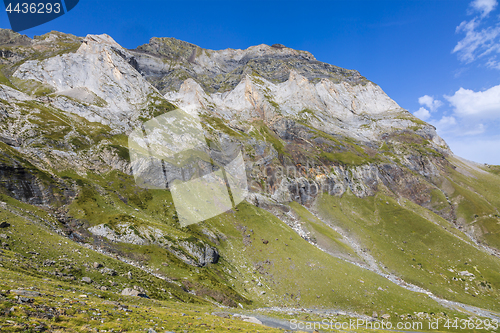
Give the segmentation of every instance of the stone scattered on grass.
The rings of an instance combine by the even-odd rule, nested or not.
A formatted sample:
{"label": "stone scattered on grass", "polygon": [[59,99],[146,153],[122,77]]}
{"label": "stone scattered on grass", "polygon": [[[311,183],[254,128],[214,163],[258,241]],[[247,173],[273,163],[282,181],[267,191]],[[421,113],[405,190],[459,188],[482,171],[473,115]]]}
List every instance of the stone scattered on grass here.
{"label": "stone scattered on grass", "polygon": [[92,283],[92,279],[88,277],[82,277],[81,281],[89,284]]}
{"label": "stone scattered on grass", "polygon": [[231,317],[229,313],[225,312],[213,312],[212,315],[217,316],[223,318],[229,319]]}
{"label": "stone scattered on grass", "polygon": [[121,295],[127,296],[131,296],[140,297],[149,298],[146,294],[144,290],[142,288],[134,286],[134,288],[126,288],[122,290]]}
{"label": "stone scattered on grass", "polygon": [[104,275],[104,274],[112,276],[116,276],[117,275],[116,271],[110,268],[109,268],[105,267],[107,268],[102,268],[100,271],[100,273]]}
{"label": "stone scattered on grass", "polygon": [[18,290],[10,290],[10,293],[18,296],[31,297],[37,297],[41,296],[41,293],[35,291],[29,290],[24,290],[20,289]]}

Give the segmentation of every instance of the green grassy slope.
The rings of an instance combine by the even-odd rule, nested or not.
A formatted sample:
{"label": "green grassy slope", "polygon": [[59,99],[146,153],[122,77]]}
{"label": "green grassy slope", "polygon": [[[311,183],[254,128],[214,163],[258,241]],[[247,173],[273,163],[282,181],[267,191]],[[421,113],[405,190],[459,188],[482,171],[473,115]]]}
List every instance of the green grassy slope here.
{"label": "green grassy slope", "polygon": [[[61,280],[70,281],[76,285],[82,286],[87,284],[81,281],[82,276],[91,278],[96,291],[104,286],[110,292],[119,293],[124,288],[139,285],[146,289],[151,296],[157,299],[169,299],[173,298],[189,302],[203,302],[182,290],[179,286],[153,276],[141,270],[114,258],[104,255],[85,247],[51,231],[51,217],[39,211],[34,210],[28,211],[23,209],[21,204],[17,208],[12,199],[7,201],[10,210],[0,210],[0,221],[8,221],[12,226],[0,231],[9,238],[2,242],[9,244],[2,256],[12,259],[2,264],[5,269],[41,278],[46,277],[56,277]],[[101,271],[92,265],[96,262],[114,271],[113,275]],[[127,278],[130,271],[132,278]]]}
{"label": "green grassy slope", "polygon": [[[156,332],[171,331],[181,332],[185,331],[194,332],[282,332],[282,330],[268,328],[264,326],[245,322],[234,318],[225,318],[214,314],[220,310],[208,305],[183,303],[118,295],[108,292],[100,292],[97,296],[93,287],[81,286],[48,278],[43,279],[0,267],[0,277],[2,275],[0,299],[0,331],[5,332],[37,332],[45,330],[52,332],[93,332],[97,331],[118,332],[143,332],[153,328]],[[41,293],[27,302],[19,303],[15,293],[8,290],[20,290]],[[2,263],[7,262],[3,258]]]}
{"label": "green grassy slope", "polygon": [[[222,320],[195,312],[207,313],[215,310],[210,304],[183,291],[178,285],[157,278],[139,269],[84,247],[50,230],[57,223],[52,216],[43,210],[17,201],[4,195],[0,200],[7,202],[8,210],[0,210],[0,221],[9,221],[11,226],[1,231],[9,237],[3,242],[9,245],[0,252],[2,289],[33,288],[49,296],[35,299],[34,303],[16,305],[13,294],[4,293],[3,311],[14,306],[14,311],[0,319],[0,323],[8,331],[22,331],[31,325],[41,322],[50,327],[79,331],[89,330],[95,327],[102,329],[119,328],[135,332],[153,323],[170,329],[197,328],[189,331],[203,331],[207,325],[216,329],[241,330],[252,332],[255,326],[230,320]],[[355,311],[369,315],[373,311],[390,314],[393,321],[400,314],[428,313],[434,319],[445,311],[450,315],[459,315],[443,308],[426,296],[409,292],[370,272],[332,257],[304,241],[292,230],[268,212],[245,203],[239,206],[237,211],[224,214],[199,225],[215,232],[223,230],[225,237],[219,245],[222,258],[218,264],[203,268],[184,267],[156,246],[120,246],[121,254],[133,253],[147,255],[147,268],[179,281],[177,277],[189,281],[188,285],[205,298],[210,295],[207,288],[228,290],[228,286],[216,285],[226,279],[243,297],[256,300],[253,305],[242,302],[247,307],[276,305],[281,306],[329,308]],[[136,301],[119,295],[122,288],[140,285],[153,300]],[[117,305],[108,301],[118,302],[132,309],[133,313],[126,315],[116,310]],[[112,277],[93,266],[94,261],[117,272]],[[59,309],[54,319],[44,306]],[[81,281],[82,276],[93,279],[90,284]],[[178,318],[181,312],[188,312],[188,318]],[[27,317],[25,313],[39,313]],[[160,262],[170,264],[163,267]]]}
{"label": "green grassy slope", "polygon": [[[369,271],[330,256],[302,239],[291,229],[271,214],[248,204],[240,204],[237,212],[222,215],[205,222],[210,226],[223,231],[227,236],[227,240],[221,244],[222,256],[234,267],[240,267],[239,272],[242,276],[234,276],[234,283],[268,306],[289,306],[345,309],[371,315],[374,310],[380,313],[400,314],[418,312],[436,313],[444,311],[437,304],[422,294],[410,292]],[[263,286],[257,286],[260,281]]]}
{"label": "green grassy slope", "polygon": [[[465,235],[461,235],[461,239],[456,237],[457,231],[450,232],[445,229],[452,229],[451,224],[431,212],[434,223],[425,218],[425,209],[405,199],[397,200],[381,193],[374,196],[361,199],[347,193],[341,198],[323,195],[319,198],[316,208],[323,219],[346,230],[366,248],[373,257],[383,265],[386,270],[408,282],[432,291],[436,296],[498,311],[500,307],[499,299],[500,279],[500,260],[472,246]],[[465,276],[465,271],[475,276]]]}
{"label": "green grassy slope", "polygon": [[497,167],[481,167],[465,163],[460,160],[454,159],[453,162],[458,168],[448,170],[449,174],[448,181],[442,186],[443,190],[457,207],[456,211],[457,217],[457,224],[470,229],[477,238],[490,246],[500,250],[500,196],[498,195],[500,187],[500,177],[495,171]]}
{"label": "green grassy slope", "polygon": [[345,242],[340,234],[315,216],[303,206],[295,202],[291,202],[290,206],[293,210],[298,215],[303,227],[312,235],[314,241],[319,247],[340,258],[359,263],[362,263],[363,261],[349,244]]}
{"label": "green grassy slope", "polygon": [[[2,248],[0,253],[0,332],[33,332],[45,329],[56,332],[89,332],[97,330],[137,332],[150,328],[180,331],[204,332],[208,329],[216,331],[275,332],[280,331],[234,319],[226,319],[210,314],[221,310],[210,303],[188,293],[176,284],[155,277],[135,267],[114,258],[89,249],[50,230],[51,225],[57,224],[45,211],[19,202],[3,195],[0,200],[8,202],[8,210],[0,209],[0,221],[8,221],[12,226],[0,229]],[[144,288],[150,299],[121,295],[121,289],[134,287]],[[24,301],[19,301],[15,292],[9,291],[19,289],[34,291],[42,294],[34,296],[27,296]],[[116,274],[110,275],[94,267],[95,262],[100,263],[105,268],[113,270]],[[81,277],[91,277],[92,283],[82,282]]]}
{"label": "green grassy slope", "polygon": [[[103,181],[93,181],[94,185],[104,184],[100,194],[92,190],[84,190],[69,207],[69,213],[74,217],[88,221],[89,225],[106,224],[110,226],[125,222],[129,223],[139,230],[146,225],[160,230],[171,240],[183,240],[194,241],[193,237],[217,246],[221,252],[221,259],[218,264],[202,268],[196,268],[183,263],[169,252],[152,245],[147,246],[116,244],[117,249],[132,256],[144,255],[149,267],[175,279],[188,278],[191,282],[190,287],[202,294],[209,287],[235,296],[234,291],[246,298],[254,300],[256,306],[312,306],[328,308],[350,309],[368,314],[374,311],[406,312],[418,307],[421,311],[438,313],[438,306],[421,295],[415,295],[370,272],[328,255],[305,241],[273,215],[264,210],[245,203],[240,204],[237,211],[229,212],[202,223],[181,229],[175,219],[175,211],[168,191],[140,190],[124,183],[127,176],[112,171]],[[311,225],[318,230],[318,235],[326,235],[345,254],[355,256],[354,251],[340,241],[334,231],[323,225],[317,220],[311,220]],[[219,237],[219,245],[213,243],[203,232],[206,228]],[[143,198],[130,200],[126,205],[117,195],[132,198]],[[366,304],[366,298],[372,299],[373,305]],[[303,209],[300,214],[306,214],[307,210]],[[294,205],[296,210],[300,210],[299,205]],[[162,240],[156,240],[160,246]],[[256,286],[261,281],[262,287]]]}
{"label": "green grassy slope", "polygon": [[[217,234],[223,234],[218,247],[221,253],[220,263],[203,268],[193,267],[182,263],[167,251],[153,245],[141,246],[137,245],[117,244],[117,253],[126,257],[142,260],[149,269],[182,283],[182,287],[189,287],[203,298],[214,299],[213,290],[218,290],[233,300],[239,300],[246,307],[271,306],[316,307],[349,310],[370,315],[374,311],[391,314],[393,319],[398,314],[421,312],[438,314],[447,311],[424,295],[410,292],[373,273],[328,255],[300,238],[295,232],[269,213],[246,203],[241,203],[236,211],[227,213],[192,227],[188,234],[195,234],[205,227]],[[53,233],[39,225],[39,218],[31,222],[2,209],[0,220],[9,220],[11,224],[8,255],[18,261],[5,262],[4,268],[19,273],[41,278],[49,277],[67,281],[70,273],[79,288],[87,285],[79,280],[84,276],[91,278],[96,287],[104,286],[109,289],[105,292],[96,289],[99,294],[119,293],[123,288],[135,285],[143,286],[151,297],[168,300],[175,299],[198,303],[202,301],[183,292],[177,285],[158,279],[118,261],[95,252]],[[18,202],[6,196],[0,199],[6,201],[11,209],[21,214],[44,217],[46,225],[57,224],[52,217],[42,210]],[[111,278],[92,267],[93,262],[98,262],[116,271],[117,275]],[[142,214],[153,208],[159,202],[164,202],[168,200],[155,193],[150,205]],[[104,221],[103,211],[96,215],[88,214],[87,219]],[[46,267],[42,264],[47,260],[54,260],[57,264]],[[132,271],[133,281],[127,278],[127,271]],[[22,257],[36,258],[36,264]],[[177,230],[177,237],[188,231]],[[110,279],[115,281],[116,286],[110,285]],[[254,300],[253,306],[246,299]],[[34,256],[27,252],[39,253]],[[100,196],[104,201],[108,196]],[[30,208],[31,214],[25,212]]]}

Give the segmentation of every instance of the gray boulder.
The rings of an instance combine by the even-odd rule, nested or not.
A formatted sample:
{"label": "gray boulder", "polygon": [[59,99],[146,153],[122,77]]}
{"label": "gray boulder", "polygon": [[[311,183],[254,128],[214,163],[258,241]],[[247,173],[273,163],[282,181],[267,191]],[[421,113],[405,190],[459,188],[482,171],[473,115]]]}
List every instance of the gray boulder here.
{"label": "gray boulder", "polygon": [[262,322],[256,318],[254,317],[249,316],[241,315],[240,319],[246,322],[262,325]]}
{"label": "gray boulder", "polygon": [[146,294],[143,288],[142,288],[135,286],[133,287],[135,288],[126,288],[122,290],[121,295],[127,296],[131,296],[140,297],[149,298]]}
{"label": "gray boulder", "polygon": [[128,296],[139,296],[139,291],[136,290],[131,288],[126,288],[122,290],[121,295]]}
{"label": "gray boulder", "polygon": [[232,317],[231,316],[229,313],[225,312],[213,312],[212,315],[217,316],[219,317],[228,319]]}
{"label": "gray boulder", "polygon": [[89,284],[92,283],[92,279],[88,277],[82,277],[81,281]]}
{"label": "gray boulder", "polygon": [[102,268],[100,271],[100,273],[104,275],[104,274],[112,276],[116,276],[117,275],[116,271],[110,268],[109,268],[105,267],[107,268]]}
{"label": "gray boulder", "polygon": [[17,300],[19,304],[28,303],[33,303],[34,301],[34,299],[26,297],[17,297]]}
{"label": "gray boulder", "polygon": [[10,293],[18,296],[31,297],[37,297],[41,296],[41,293],[35,291],[29,290],[10,290]]}

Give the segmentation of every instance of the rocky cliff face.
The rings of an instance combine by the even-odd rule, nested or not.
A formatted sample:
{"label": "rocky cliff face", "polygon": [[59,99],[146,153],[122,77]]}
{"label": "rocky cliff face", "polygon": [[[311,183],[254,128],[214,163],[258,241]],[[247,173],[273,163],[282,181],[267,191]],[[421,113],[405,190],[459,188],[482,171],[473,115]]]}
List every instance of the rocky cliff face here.
{"label": "rocky cliff face", "polygon": [[226,49],[218,51],[203,49],[195,45],[172,38],[152,38],[148,44],[143,45],[132,51],[136,59],[138,70],[164,93],[178,89],[185,79],[191,77],[201,84],[204,90],[211,93],[216,92],[223,92],[233,89],[247,75],[256,74],[273,83],[280,83],[288,80],[290,69],[311,80],[318,81],[322,78],[326,78],[336,82],[345,81],[353,83],[364,83],[368,82],[356,70],[348,70],[317,61],[310,52],[294,50],[280,45],[269,46],[264,44],[250,47],[245,50]]}
{"label": "rocky cliff face", "polygon": [[131,56],[109,36],[105,35],[100,36],[90,35],[83,39],[80,47],[73,53],[68,53],[42,60],[29,60],[20,65],[13,74],[13,78],[28,82],[32,82],[45,88],[52,93],[51,104],[60,109],[68,110],[92,122],[100,122],[113,128],[126,129],[140,117],[140,111],[147,107],[149,95],[156,95],[157,91],[145,80],[130,63]]}
{"label": "rocky cliff face", "polygon": [[[386,95],[379,86],[372,83],[354,85],[345,81],[336,84],[328,79],[322,79],[317,84],[312,83],[305,77],[292,70],[287,81],[275,85],[261,77],[246,75],[234,89],[223,93],[207,94],[195,80],[189,79],[182,84],[178,92],[171,92],[164,95],[168,100],[182,108],[193,108],[201,112],[224,119],[237,126],[238,123],[259,120],[270,126],[281,119],[285,118],[305,122],[315,128],[327,133],[334,133],[367,142],[380,140],[381,135],[396,130],[411,130],[419,123],[414,117]],[[436,133],[432,126],[427,125],[420,128],[439,147],[446,150],[446,144]]]}
{"label": "rocky cliff face", "polygon": [[[445,163],[442,156],[450,153],[445,143],[436,133],[433,127],[418,120],[387,96],[379,86],[365,79],[356,71],[346,70],[319,62],[309,53],[284,47],[261,45],[242,50],[205,50],[191,44],[172,39],[154,39],[135,50],[125,50],[107,35],[90,35],[82,39],[55,32],[33,41],[20,36],[14,38],[4,31],[5,39],[17,50],[4,57],[11,65],[10,87],[3,85],[1,92],[9,107],[5,109],[3,131],[4,142],[18,146],[40,166],[50,161],[50,167],[62,170],[73,169],[80,173],[90,169],[100,172],[115,169],[130,174],[131,168],[120,157],[127,157],[115,138],[145,120],[177,106],[201,116],[207,126],[206,135],[214,144],[214,153],[230,141],[244,148],[248,173],[253,192],[263,192],[278,204],[296,201],[309,206],[322,191],[340,196],[348,190],[360,197],[374,194],[381,184],[421,205],[428,201],[434,185],[419,186],[420,191],[407,190],[418,183],[411,172],[416,172],[429,180],[438,177]],[[34,136],[41,130],[43,115],[53,118],[54,112],[47,107],[73,115],[72,124],[80,116],[91,127],[96,127],[105,132],[100,140],[71,124],[50,119],[65,136],[48,133],[45,138],[55,144],[50,136],[65,138],[50,149],[34,147]],[[69,42],[81,43],[63,54],[32,59],[30,50]],[[416,150],[405,143],[424,144],[426,151]],[[24,54],[23,61],[15,66],[13,54]],[[279,174],[278,170],[295,168],[292,175]],[[27,106],[32,110],[26,117],[21,110]],[[184,80],[178,88],[173,80]],[[91,125],[100,122],[104,127]]]}

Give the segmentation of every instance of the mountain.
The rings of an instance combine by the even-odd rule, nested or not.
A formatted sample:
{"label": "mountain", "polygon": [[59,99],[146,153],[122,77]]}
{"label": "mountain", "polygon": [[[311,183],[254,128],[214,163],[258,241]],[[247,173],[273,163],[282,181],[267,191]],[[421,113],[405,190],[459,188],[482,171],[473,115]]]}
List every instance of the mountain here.
{"label": "mountain", "polygon": [[[39,329],[123,329],[205,330],[270,330],[247,321],[287,327],[286,320],[318,321],[326,318],[341,322],[354,318],[366,320],[415,323],[440,321],[442,331],[447,319],[486,318],[500,320],[500,225],[499,167],[474,163],[455,156],[433,127],[404,110],[377,85],[355,72],[317,61],[309,52],[294,50],[280,44],[254,46],[244,50],[209,50],[172,38],[155,38],[133,50],[123,48],[108,35],[75,36],[54,31],[31,39],[8,30],[0,30],[0,192],[1,250],[2,329],[25,331],[37,318]],[[224,163],[224,153],[240,149],[244,159],[249,193],[246,200],[224,214],[182,228],[170,189],[145,189],[135,182],[128,135],[145,123],[179,108],[199,117],[214,163]],[[51,295],[63,296],[62,302],[55,301]]]}

